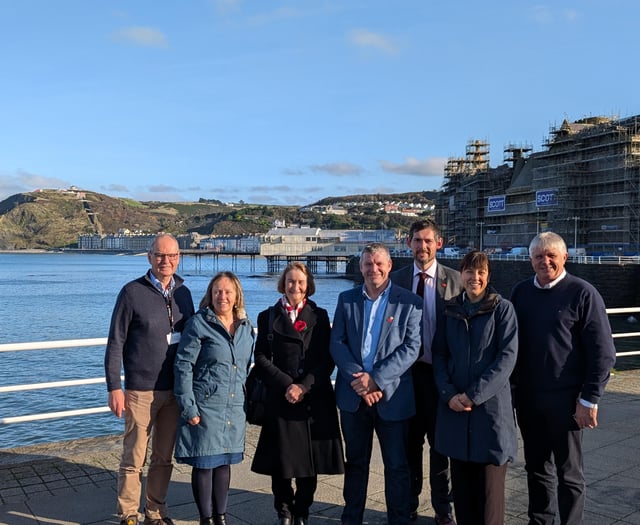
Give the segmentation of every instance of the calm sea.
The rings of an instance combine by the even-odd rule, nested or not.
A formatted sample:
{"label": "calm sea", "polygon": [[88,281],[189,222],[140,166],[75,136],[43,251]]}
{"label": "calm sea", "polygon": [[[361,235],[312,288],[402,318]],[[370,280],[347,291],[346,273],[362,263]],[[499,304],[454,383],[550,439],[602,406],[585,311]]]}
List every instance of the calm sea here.
{"label": "calm sea", "polygon": [[[5,343],[106,337],[114,301],[121,287],[130,280],[143,274],[148,268],[147,257],[125,255],[39,254],[0,254],[0,265],[4,273],[0,283],[0,323],[0,343]],[[41,350],[1,353],[0,386],[103,377],[104,346],[72,349]],[[252,265],[250,259],[220,257],[217,262],[211,258],[203,258],[197,266],[196,257],[184,256],[178,272],[191,290],[196,308],[213,274],[220,270],[232,270],[241,278],[249,317],[255,322],[258,313],[276,301],[279,295],[276,290],[277,275],[267,274],[265,260],[257,257]],[[4,448],[121,433],[123,422],[110,413],[101,414],[4,425],[0,425],[0,448]],[[72,409],[105,406],[107,397],[105,385],[94,385],[0,394],[0,418]],[[333,315],[338,293],[354,285],[351,280],[318,272],[314,300]]]}

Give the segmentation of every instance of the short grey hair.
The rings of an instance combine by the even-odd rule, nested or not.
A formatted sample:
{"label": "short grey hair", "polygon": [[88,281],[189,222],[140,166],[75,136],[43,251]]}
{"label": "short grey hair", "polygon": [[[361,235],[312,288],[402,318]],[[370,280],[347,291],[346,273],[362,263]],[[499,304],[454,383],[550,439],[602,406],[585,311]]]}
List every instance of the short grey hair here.
{"label": "short grey hair", "polygon": [[365,245],[361,252],[360,257],[360,262],[365,254],[373,255],[373,254],[381,252],[385,254],[387,259],[391,261],[391,256],[389,250],[387,246],[380,242],[373,242]]}
{"label": "short grey hair", "polygon": [[148,253],[151,254],[155,251],[158,241],[163,238],[169,238],[173,240],[178,248],[178,252],[179,250],[179,244],[175,236],[169,233],[160,233],[155,236],[152,241],[149,248]]}
{"label": "short grey hair", "polygon": [[551,231],[546,231],[538,234],[531,240],[529,247],[529,255],[536,249],[546,249],[555,248],[559,250],[563,253],[567,253],[567,247],[563,238],[558,234]]}

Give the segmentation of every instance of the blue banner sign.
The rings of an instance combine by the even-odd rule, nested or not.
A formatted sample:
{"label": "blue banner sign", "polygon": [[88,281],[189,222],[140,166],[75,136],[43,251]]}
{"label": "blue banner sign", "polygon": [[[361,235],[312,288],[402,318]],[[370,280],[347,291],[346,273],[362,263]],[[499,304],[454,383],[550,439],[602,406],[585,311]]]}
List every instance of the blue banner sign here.
{"label": "blue banner sign", "polygon": [[506,208],[506,198],[504,194],[499,196],[489,196],[487,204],[487,212],[504,212]]}
{"label": "blue banner sign", "polygon": [[536,191],[536,207],[554,206],[558,206],[557,189],[548,189]]}

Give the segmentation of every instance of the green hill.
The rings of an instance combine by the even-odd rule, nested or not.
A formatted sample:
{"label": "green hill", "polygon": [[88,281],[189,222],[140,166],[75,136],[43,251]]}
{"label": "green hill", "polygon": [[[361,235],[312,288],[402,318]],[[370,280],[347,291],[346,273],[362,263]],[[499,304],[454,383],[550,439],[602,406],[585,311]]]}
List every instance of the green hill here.
{"label": "green hill", "polygon": [[380,201],[414,200],[423,204],[430,201],[424,193],[393,195],[377,195],[331,198],[323,199],[317,206],[338,205],[349,209],[349,213],[344,215],[328,214],[291,206],[278,206],[243,204],[225,204],[218,201],[208,201],[171,203],[167,202],[140,202],[72,188],[68,190],[42,190],[14,195],[0,202],[0,250],[50,249],[76,246],[78,234],[104,234],[117,233],[125,229],[133,232],[150,233],[164,231],[176,234],[195,232],[205,235],[237,235],[266,233],[277,219],[288,224],[304,224],[314,227],[341,229],[358,228],[385,228],[405,230],[415,218],[394,214],[385,214],[380,211]]}

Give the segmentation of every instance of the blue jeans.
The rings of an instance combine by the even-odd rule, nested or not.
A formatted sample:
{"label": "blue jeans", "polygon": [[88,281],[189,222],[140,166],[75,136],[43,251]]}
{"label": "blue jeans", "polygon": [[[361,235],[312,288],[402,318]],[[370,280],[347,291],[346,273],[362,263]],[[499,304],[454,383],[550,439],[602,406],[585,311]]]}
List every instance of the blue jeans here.
{"label": "blue jeans", "polygon": [[384,466],[385,494],[387,509],[387,520],[389,525],[409,525],[410,478],[407,458],[408,420],[390,421],[381,419],[375,405],[369,408],[363,401],[356,413],[341,411],[341,422],[345,445],[346,462],[343,493],[345,504],[342,516],[342,523],[346,525],[362,525],[365,508],[374,431],[378,438]]}

